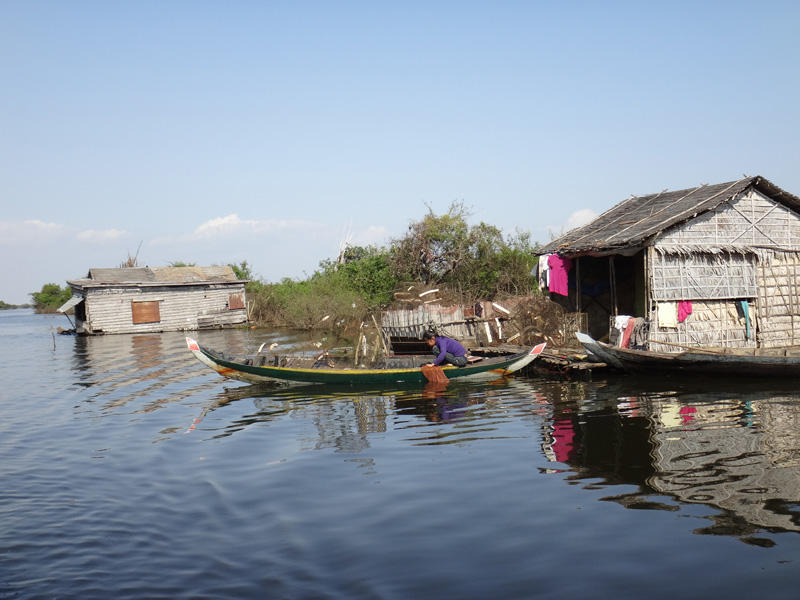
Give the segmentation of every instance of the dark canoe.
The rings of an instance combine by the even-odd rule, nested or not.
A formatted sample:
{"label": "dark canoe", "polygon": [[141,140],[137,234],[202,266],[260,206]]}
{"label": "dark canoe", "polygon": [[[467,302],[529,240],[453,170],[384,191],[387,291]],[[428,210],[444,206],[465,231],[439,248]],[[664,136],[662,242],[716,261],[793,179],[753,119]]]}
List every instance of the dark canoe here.
{"label": "dark canoe", "polygon": [[[405,361],[405,366],[396,366],[403,361],[389,358],[385,368],[341,368],[331,367],[322,360],[306,367],[280,366],[268,364],[272,359],[264,355],[255,355],[247,357],[229,357],[222,353],[203,347],[196,340],[186,337],[187,345],[197,359],[225,377],[255,383],[280,381],[299,383],[334,384],[361,384],[409,382],[428,382],[420,367],[420,362],[426,362],[431,357],[416,357],[417,365],[411,366],[407,357],[396,357]],[[512,355],[492,358],[483,358],[464,367],[445,366],[442,372],[450,379],[474,376],[505,376],[519,370],[537,358],[547,345],[542,343],[528,351]]]}
{"label": "dark canoe", "polygon": [[613,346],[597,341],[582,332],[575,335],[586,350],[599,360],[618,370],[635,373],[687,374],[696,375],[764,377],[800,377],[800,348],[739,349],[723,348],[700,348],[671,353],[636,350]]}

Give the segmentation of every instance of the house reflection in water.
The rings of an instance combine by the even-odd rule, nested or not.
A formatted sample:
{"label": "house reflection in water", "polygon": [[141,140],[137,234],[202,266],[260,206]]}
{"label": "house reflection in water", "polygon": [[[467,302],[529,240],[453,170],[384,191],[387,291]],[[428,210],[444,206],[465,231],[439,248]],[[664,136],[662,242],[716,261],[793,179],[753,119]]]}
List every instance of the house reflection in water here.
{"label": "house reflection in water", "polygon": [[606,498],[629,508],[679,510],[666,502],[665,495],[680,503],[698,503],[718,509],[719,513],[707,517],[713,522],[697,533],[735,536],[752,543],[770,543],[750,537],[759,531],[800,531],[800,405],[795,397],[780,398],[770,394],[725,395],[706,392],[679,393],[643,393],[639,396],[618,397],[587,411],[569,402],[563,410],[556,404],[543,447],[550,460],[566,464],[574,471],[573,480],[600,479],[606,484],[635,484],[639,491]]}

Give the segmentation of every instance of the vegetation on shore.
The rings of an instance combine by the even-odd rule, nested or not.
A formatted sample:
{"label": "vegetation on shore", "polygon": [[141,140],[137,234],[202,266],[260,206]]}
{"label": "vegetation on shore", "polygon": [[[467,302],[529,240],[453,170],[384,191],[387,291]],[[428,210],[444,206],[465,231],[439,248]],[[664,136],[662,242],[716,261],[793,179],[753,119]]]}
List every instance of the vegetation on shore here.
{"label": "vegetation on shore", "polygon": [[531,243],[530,234],[519,230],[506,238],[497,227],[482,223],[470,226],[467,220],[470,214],[462,202],[453,202],[445,214],[436,215],[431,208],[420,221],[412,221],[404,235],[391,241],[387,247],[348,247],[334,260],[321,261],[319,270],[303,281],[285,279],[277,283],[267,283],[254,278],[246,262],[231,266],[240,278],[251,279],[247,291],[251,320],[260,325],[296,327],[304,329],[351,323],[368,323],[371,316],[394,303],[395,292],[410,285],[447,290],[448,300],[468,306],[479,300],[496,300],[510,296],[529,295],[539,292],[532,271],[538,260],[536,253],[539,244]]}
{"label": "vegetation on shore", "polygon": [[[267,282],[257,277],[247,261],[229,265],[239,279],[250,280],[246,287],[250,320],[258,326],[285,327],[304,329],[334,329],[352,324],[367,323],[381,310],[393,304],[396,292],[412,286],[445,289],[447,300],[469,306],[479,300],[501,300],[506,297],[530,295],[539,292],[532,271],[537,262],[538,244],[532,242],[529,233],[518,230],[505,238],[499,229],[484,222],[472,226],[467,221],[471,215],[462,202],[453,202],[445,213],[438,215],[430,208],[421,220],[411,222],[405,234],[389,241],[388,246],[346,246],[334,260],[323,260],[315,272],[302,280],[285,278],[279,282]],[[50,283],[31,295],[37,312],[54,312],[71,297],[71,288]],[[136,256],[130,256],[120,267],[138,266]],[[186,266],[191,264],[180,261],[169,266]]]}
{"label": "vegetation on shore", "polygon": [[27,308],[31,306],[27,304],[23,305],[16,305],[10,304],[0,300],[0,310],[6,310],[22,308]]}
{"label": "vegetation on shore", "polygon": [[72,295],[71,288],[67,286],[62,287],[54,283],[49,283],[44,285],[39,292],[30,293],[36,313],[55,313],[57,309],[70,299]]}

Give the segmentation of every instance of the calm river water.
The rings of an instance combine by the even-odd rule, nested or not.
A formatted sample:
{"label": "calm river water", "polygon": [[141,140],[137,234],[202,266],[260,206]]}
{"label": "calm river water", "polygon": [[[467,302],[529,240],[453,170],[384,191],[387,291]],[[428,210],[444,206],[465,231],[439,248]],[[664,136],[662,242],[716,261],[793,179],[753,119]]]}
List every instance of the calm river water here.
{"label": "calm river water", "polygon": [[[580,383],[518,378],[490,383],[452,382],[441,391],[417,385],[392,388],[263,388],[225,380],[190,355],[181,333],[84,338],[54,335],[55,326],[70,327],[64,317],[0,310],[0,354],[3,374],[0,400],[0,598],[339,598],[343,599],[470,598],[798,598],[800,587],[800,391],[766,380],[754,385],[619,377]],[[197,332],[201,344],[222,349],[257,348],[263,341],[291,342],[282,334],[253,330]]]}

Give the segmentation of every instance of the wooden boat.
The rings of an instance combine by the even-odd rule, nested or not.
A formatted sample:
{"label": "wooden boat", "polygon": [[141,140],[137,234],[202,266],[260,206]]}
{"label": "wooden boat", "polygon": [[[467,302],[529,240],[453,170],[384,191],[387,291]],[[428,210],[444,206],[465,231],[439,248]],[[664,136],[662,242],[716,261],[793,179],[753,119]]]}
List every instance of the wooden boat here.
{"label": "wooden boat", "polygon": [[622,371],[638,373],[685,374],[707,376],[784,377],[800,377],[800,348],[694,348],[672,353],[629,349],[614,346],[594,340],[589,335],[577,332],[576,336],[585,349],[598,360]]}
{"label": "wooden boat", "polygon": [[[431,378],[422,371],[421,364],[430,361],[431,355],[413,357],[403,356],[386,358],[384,368],[358,368],[339,366],[328,359],[279,357],[259,353],[243,357],[235,357],[203,347],[194,339],[186,337],[188,347],[199,360],[225,377],[253,383],[272,382],[278,381],[300,383],[337,384],[389,383],[402,382],[426,382]],[[506,376],[521,369],[539,356],[547,344],[542,343],[528,351],[512,355],[474,360],[464,367],[445,366],[439,370],[449,379],[476,376]]]}

